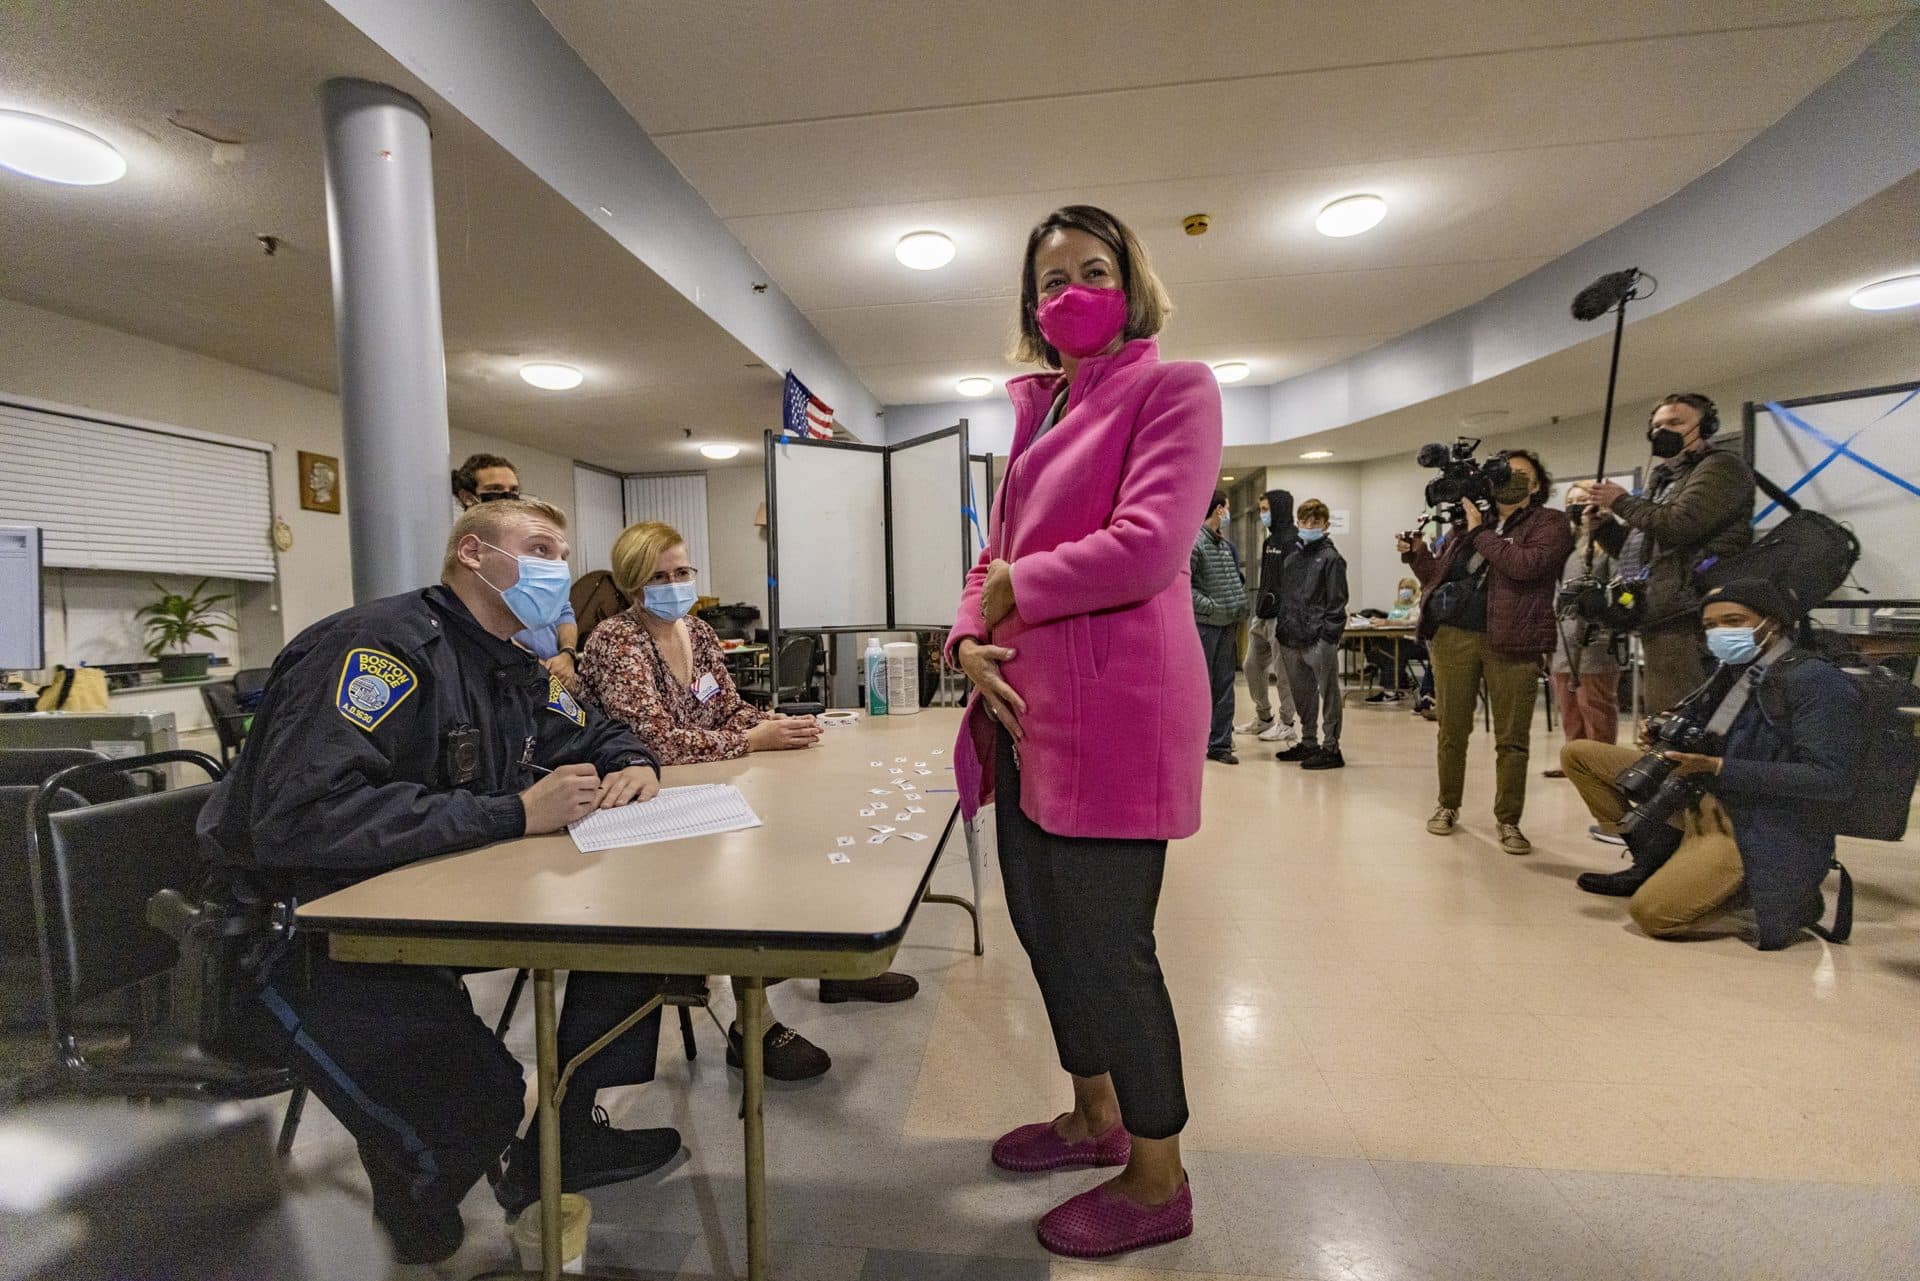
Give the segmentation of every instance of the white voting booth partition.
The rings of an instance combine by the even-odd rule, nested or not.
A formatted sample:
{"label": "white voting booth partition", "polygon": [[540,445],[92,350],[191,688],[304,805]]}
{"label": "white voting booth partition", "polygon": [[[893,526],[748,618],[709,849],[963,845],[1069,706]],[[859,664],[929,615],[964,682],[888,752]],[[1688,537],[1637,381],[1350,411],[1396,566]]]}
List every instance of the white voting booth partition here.
{"label": "white voting booth partition", "polygon": [[[1792,400],[1749,402],[1745,407],[1745,443],[1750,463],[1799,502],[1848,526],[1861,542],[1861,556],[1852,577],[1859,590],[1844,588],[1831,599],[1834,606],[1908,608],[1920,605],[1920,559],[1911,555],[1914,532],[1920,525],[1920,382]],[[1756,532],[1765,532],[1788,514],[1762,493],[1756,513]]]}
{"label": "white voting booth partition", "polygon": [[[776,679],[783,631],[809,631],[828,637],[883,631],[945,632],[951,627],[964,578],[979,552],[974,500],[991,485],[991,463],[969,457],[967,422],[892,447],[766,435],[769,643]],[[974,889],[973,901],[929,894],[928,901],[954,903],[973,914],[976,954],[982,947],[978,910],[985,854],[971,824],[966,835]],[[985,530],[985,510],[978,512],[978,529]]]}

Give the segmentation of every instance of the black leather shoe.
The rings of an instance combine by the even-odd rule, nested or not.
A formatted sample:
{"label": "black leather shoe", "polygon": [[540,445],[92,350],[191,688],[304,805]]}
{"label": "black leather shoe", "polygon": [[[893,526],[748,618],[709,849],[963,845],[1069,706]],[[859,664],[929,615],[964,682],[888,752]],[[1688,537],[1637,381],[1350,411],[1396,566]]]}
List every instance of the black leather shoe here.
{"label": "black leather shoe", "polygon": [[[811,1079],[825,1074],[831,1067],[830,1056],[794,1030],[776,1022],[769,1027],[763,1040],[763,1069],[766,1077],[775,1081],[793,1082]],[[726,1061],[730,1068],[744,1069],[741,1032],[737,1025],[729,1027]]]}
{"label": "black leather shoe", "polygon": [[1239,761],[1238,755],[1228,748],[1207,752],[1207,760],[1233,765],[1237,765]]}
{"label": "black leather shoe", "polygon": [[1304,741],[1288,749],[1275,753],[1275,759],[1290,762],[1303,762],[1318,754],[1320,749],[1317,743],[1308,743]]}
{"label": "black leather shoe", "polygon": [[1576,885],[1580,890],[1597,895],[1616,897],[1631,897],[1652,875],[1651,870],[1633,866],[1614,873],[1585,872],[1576,877]]}
{"label": "black leather shoe", "polygon": [[1344,768],[1344,758],[1338,748],[1323,749],[1301,762],[1301,769],[1306,770],[1323,770]]}
{"label": "black leather shoe", "polygon": [[919,985],[915,977],[895,972],[888,972],[874,978],[858,980],[824,979],[820,981],[819,1000],[823,1003],[841,1003],[849,1001],[864,1001],[878,1003],[895,1003],[911,999],[918,993]]}
{"label": "black leather shoe", "polygon": [[[562,1191],[576,1193],[642,1176],[666,1165],[682,1150],[682,1140],[678,1130],[668,1127],[629,1130],[612,1127],[607,1112],[595,1105],[589,1122],[562,1127]],[[538,1119],[530,1125],[526,1136],[509,1147],[506,1168],[493,1188],[496,1200],[509,1215],[516,1215],[539,1199]]]}
{"label": "black leather shoe", "polygon": [[429,1211],[415,1204],[398,1207],[377,1204],[375,1215],[389,1235],[396,1263],[413,1265],[429,1265],[443,1262],[458,1250],[464,1239],[464,1224],[457,1205],[442,1206]]}

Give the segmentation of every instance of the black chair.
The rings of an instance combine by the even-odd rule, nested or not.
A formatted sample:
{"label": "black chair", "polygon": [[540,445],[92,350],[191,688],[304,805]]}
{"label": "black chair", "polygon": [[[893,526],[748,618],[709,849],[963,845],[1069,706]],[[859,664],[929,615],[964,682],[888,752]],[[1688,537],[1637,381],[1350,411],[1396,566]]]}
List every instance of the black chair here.
{"label": "black chair", "polygon": [[250,712],[257,702],[259,696],[264,690],[271,668],[247,668],[236,670],[232,681],[237,698],[242,708]]}
{"label": "black chair", "polygon": [[235,681],[205,683],[200,688],[200,693],[219,742],[222,766],[230,764],[243,745],[252,714],[241,707]]}
{"label": "black chair", "polygon": [[[69,766],[101,762],[108,758],[85,749],[0,749],[0,960],[37,960],[36,921],[28,859],[28,805],[45,780]],[[120,799],[135,793],[132,782],[125,774],[111,773],[83,782],[84,791],[64,790],[50,803],[52,808],[63,810],[101,801]]]}
{"label": "black chair", "polygon": [[[77,792],[106,775],[180,764],[196,766],[217,781],[223,770],[210,757],[198,752],[170,751],[124,760],[99,761],[66,768],[47,779],[29,806],[29,859],[52,1063],[21,1086],[23,1095],[74,1094],[148,1099],[242,1100],[292,1092],[280,1133],[279,1151],[289,1151],[307,1092],[286,1068],[240,1062],[203,1046],[201,1013],[220,1007],[223,995],[201,989],[206,973],[204,912],[192,907],[186,895],[199,881],[196,824],[212,786],[185,787],[65,809],[57,808],[62,790]],[[91,1059],[80,1051],[75,1031],[77,1011],[92,1000],[137,988],[160,1015],[137,1022],[125,1050]],[[173,978],[170,1002],[163,980]]]}
{"label": "black chair", "polygon": [[766,706],[772,706],[789,701],[817,701],[817,686],[814,669],[818,658],[820,642],[815,634],[791,634],[782,637],[777,658],[767,669],[767,684],[757,679],[740,690],[742,696]]}

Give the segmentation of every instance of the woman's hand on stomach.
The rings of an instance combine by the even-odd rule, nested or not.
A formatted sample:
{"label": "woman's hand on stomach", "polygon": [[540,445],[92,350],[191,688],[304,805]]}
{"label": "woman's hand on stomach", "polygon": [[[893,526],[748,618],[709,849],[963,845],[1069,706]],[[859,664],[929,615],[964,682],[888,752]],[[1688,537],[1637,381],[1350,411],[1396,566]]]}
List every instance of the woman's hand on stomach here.
{"label": "woman's hand on stomach", "polygon": [[1005,647],[983,643],[968,637],[960,642],[957,653],[960,665],[970,681],[981,693],[990,713],[1006,728],[1017,743],[1024,737],[1020,719],[1027,713],[1027,706],[1023,698],[1005,679],[1001,672],[1001,664],[1014,658],[1017,652]]}

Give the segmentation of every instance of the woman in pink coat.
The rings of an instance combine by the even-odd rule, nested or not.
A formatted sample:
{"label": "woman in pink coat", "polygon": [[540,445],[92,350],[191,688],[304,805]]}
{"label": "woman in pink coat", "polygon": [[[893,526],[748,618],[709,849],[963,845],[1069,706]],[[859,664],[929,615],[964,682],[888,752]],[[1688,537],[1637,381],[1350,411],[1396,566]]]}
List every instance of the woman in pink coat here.
{"label": "woman in pink coat", "polygon": [[995,1164],[1016,1171],[1126,1165],[1120,1176],[1051,1210],[1037,1225],[1042,1243],[1057,1253],[1094,1258],[1189,1235],[1193,1208],[1177,1140],[1187,1118],[1177,1029],[1152,934],[1168,842],[1198,830],[1211,696],[1188,585],[1189,554],[1217,478],[1222,448],[1220,392],[1206,365],[1160,362],[1154,338],[1171,308],[1136,236],[1108,212],[1082,205],[1053,212],[1031,232],[1023,265],[1018,356],[1050,370],[1009,383],[1018,419],[1007,474],[995,499],[988,545],[968,577],[948,648],[976,687],[954,756],[963,806],[969,815],[992,799],[1008,909],[1044,998],[1062,1067],[1072,1076],[1074,1109],[1056,1119],[1020,1127],[995,1142]]}

